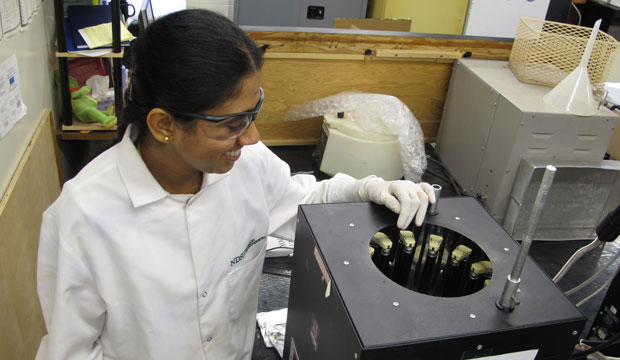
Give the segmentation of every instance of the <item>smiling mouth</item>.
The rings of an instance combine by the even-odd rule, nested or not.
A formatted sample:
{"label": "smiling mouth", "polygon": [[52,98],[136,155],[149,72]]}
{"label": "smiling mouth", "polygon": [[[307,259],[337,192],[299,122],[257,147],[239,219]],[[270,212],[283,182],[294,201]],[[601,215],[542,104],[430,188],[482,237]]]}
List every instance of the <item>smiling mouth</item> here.
{"label": "smiling mouth", "polygon": [[241,149],[237,149],[239,150],[230,151],[225,153],[226,156],[230,158],[237,158],[239,155],[241,151]]}

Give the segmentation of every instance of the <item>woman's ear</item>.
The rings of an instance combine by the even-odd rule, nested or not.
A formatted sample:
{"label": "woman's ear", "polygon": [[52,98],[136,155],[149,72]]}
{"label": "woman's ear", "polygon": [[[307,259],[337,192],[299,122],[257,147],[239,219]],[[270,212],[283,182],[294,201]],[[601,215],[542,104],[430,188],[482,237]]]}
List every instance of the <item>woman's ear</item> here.
{"label": "woman's ear", "polygon": [[168,143],[174,138],[176,127],[175,121],[171,114],[164,110],[160,108],[154,108],[148,113],[146,121],[148,127],[151,133],[155,139],[163,143]]}

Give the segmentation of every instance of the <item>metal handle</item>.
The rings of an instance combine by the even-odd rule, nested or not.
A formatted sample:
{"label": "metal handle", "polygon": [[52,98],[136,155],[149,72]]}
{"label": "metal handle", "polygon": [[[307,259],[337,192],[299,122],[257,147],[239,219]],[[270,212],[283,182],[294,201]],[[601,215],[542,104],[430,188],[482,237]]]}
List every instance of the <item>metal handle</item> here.
{"label": "metal handle", "polygon": [[551,165],[547,165],[546,169],[543,176],[532,211],[529,217],[525,236],[523,240],[512,270],[508,277],[501,296],[495,305],[502,310],[510,311],[513,310],[516,303],[514,299],[520,283],[520,276],[527,258],[537,224],[540,218],[546,199],[549,190],[553,181],[557,169]]}

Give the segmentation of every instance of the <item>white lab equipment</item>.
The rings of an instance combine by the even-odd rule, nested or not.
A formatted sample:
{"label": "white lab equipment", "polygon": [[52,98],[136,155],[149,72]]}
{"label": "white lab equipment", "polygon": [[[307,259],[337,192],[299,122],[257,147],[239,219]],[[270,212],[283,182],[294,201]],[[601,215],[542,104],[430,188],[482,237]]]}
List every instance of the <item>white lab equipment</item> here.
{"label": "white lab equipment", "polygon": [[[405,179],[419,183],[427,165],[424,144],[424,137],[422,129],[414,114],[403,101],[391,95],[367,93],[356,91],[344,91],[342,92],[295,106],[285,115],[284,120],[294,121],[338,113],[348,114],[348,118],[361,128],[369,132],[387,135],[396,135],[400,145],[401,162]],[[340,128],[338,131],[360,139],[369,141],[368,146],[373,146],[375,142],[387,141],[392,138],[379,137],[359,131],[354,127]],[[319,143],[319,150],[324,149],[327,139],[328,128],[324,127],[322,145]],[[387,180],[393,180],[392,176],[383,178]],[[353,146],[359,145],[353,142]],[[385,150],[381,145],[381,151]]]}
{"label": "white lab equipment", "polygon": [[395,180],[403,178],[403,170],[398,135],[376,133],[361,128],[351,117],[349,113],[325,114],[319,146],[319,170],[331,176],[339,172],[347,174],[356,178],[361,178],[371,175],[375,175],[387,180]]}
{"label": "white lab equipment", "polygon": [[[523,83],[516,78],[505,61],[474,59],[462,59],[455,62],[437,138],[436,153],[450,170],[456,181],[465,191],[467,195],[480,197],[497,221],[503,222],[511,199],[511,194],[522,159],[554,159],[553,166],[559,166],[558,160],[601,160],[605,153],[614,128],[617,123],[617,116],[603,106],[595,115],[586,117],[569,114],[554,108],[543,101],[543,96],[549,91],[549,87]],[[541,223],[546,223],[544,216]]]}

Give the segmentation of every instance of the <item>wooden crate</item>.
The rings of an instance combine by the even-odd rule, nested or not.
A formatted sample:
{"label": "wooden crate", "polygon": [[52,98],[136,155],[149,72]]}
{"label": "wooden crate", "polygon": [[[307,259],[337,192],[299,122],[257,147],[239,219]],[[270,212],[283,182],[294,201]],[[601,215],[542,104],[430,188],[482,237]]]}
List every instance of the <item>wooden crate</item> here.
{"label": "wooden crate", "polygon": [[512,42],[483,40],[451,36],[426,37],[419,34],[405,34],[401,36],[388,33],[334,29],[322,29],[312,32],[261,31],[246,29],[249,35],[261,46],[267,46],[263,71],[263,87],[266,93],[265,102],[256,124],[266,145],[302,145],[315,144],[319,137],[322,119],[316,118],[291,122],[282,120],[284,116],[293,106],[347,90],[355,90],[396,96],[410,108],[420,123],[427,141],[432,141],[436,138],[454,59],[464,57],[505,60],[509,58]]}

